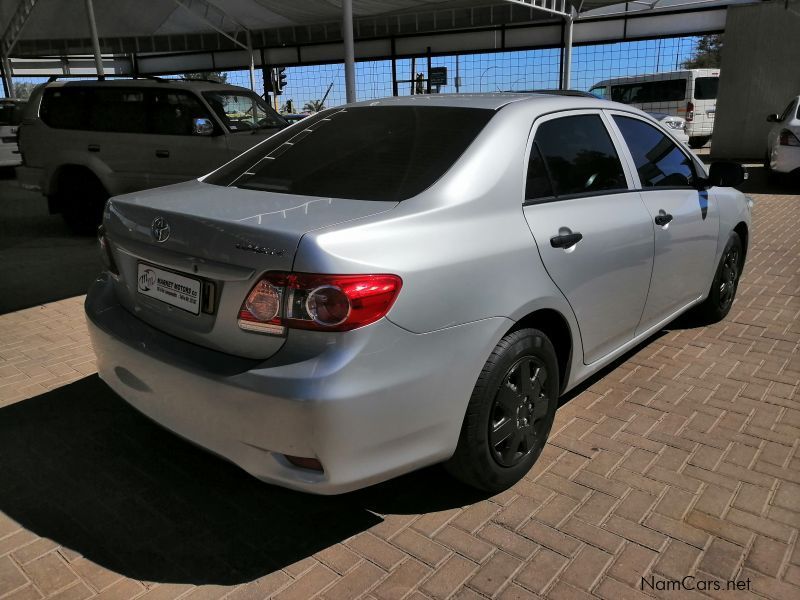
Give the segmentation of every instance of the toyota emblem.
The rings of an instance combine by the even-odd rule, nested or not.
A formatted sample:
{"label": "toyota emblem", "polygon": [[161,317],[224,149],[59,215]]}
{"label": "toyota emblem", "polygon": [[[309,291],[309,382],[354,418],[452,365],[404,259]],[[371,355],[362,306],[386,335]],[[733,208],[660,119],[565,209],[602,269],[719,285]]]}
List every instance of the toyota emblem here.
{"label": "toyota emblem", "polygon": [[167,220],[163,217],[159,216],[154,219],[151,226],[151,232],[155,241],[161,243],[165,242],[170,237],[170,226]]}

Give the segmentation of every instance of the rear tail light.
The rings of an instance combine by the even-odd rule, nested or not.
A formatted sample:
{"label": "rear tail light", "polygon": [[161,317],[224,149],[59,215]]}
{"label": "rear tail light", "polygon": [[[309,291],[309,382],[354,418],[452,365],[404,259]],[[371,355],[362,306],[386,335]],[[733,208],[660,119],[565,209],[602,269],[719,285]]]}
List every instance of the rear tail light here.
{"label": "rear tail light", "polygon": [[694,106],[692,102],[687,102],[685,121],[689,122],[693,121],[694,113]]}
{"label": "rear tail light", "polygon": [[387,314],[403,285],[399,276],[386,274],[346,275],[327,275],[296,273],[268,273],[256,283],[239,310],[238,321],[240,329],[271,334],[283,334],[287,328],[327,331],[347,331],[375,322]]}
{"label": "rear tail light", "polygon": [[785,129],[780,132],[779,139],[779,144],[783,146],[791,146],[796,147],[800,146],[800,139],[794,134],[790,131]]}

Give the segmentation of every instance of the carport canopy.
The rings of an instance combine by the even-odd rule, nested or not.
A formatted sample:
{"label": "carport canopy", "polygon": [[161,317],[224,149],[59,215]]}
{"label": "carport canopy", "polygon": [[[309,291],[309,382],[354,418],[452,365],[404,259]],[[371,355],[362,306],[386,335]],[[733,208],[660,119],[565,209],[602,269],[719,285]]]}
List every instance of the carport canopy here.
{"label": "carport canopy", "polygon": [[[253,50],[251,32],[291,27],[341,23],[341,35],[344,45],[345,76],[348,102],[355,100],[353,18],[399,15],[460,8],[515,5],[565,21],[563,83],[569,81],[573,20],[584,12],[621,3],[617,0],[420,0],[246,0],[70,0],[0,0],[0,62],[4,68],[4,83],[10,88],[11,69],[8,57],[21,55],[15,50],[20,42],[43,40],[61,40],[67,45],[90,40],[98,75],[102,76],[101,42],[111,38],[187,34],[218,33],[250,53],[251,87],[254,81]],[[639,9],[674,4],[677,0],[638,0],[629,3]]]}

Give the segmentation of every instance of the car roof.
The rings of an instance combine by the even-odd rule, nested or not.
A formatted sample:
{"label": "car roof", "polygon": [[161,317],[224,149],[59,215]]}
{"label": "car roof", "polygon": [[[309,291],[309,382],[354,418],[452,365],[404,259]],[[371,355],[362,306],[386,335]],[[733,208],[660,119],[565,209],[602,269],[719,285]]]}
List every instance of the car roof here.
{"label": "car roof", "polygon": [[187,89],[198,91],[225,91],[250,92],[250,90],[243,87],[206,80],[171,79],[152,77],[154,78],[124,79],[114,79],[100,80],[92,79],[72,81],[58,80],[47,83],[47,87],[95,87],[156,88]]}
{"label": "car roof", "polygon": [[427,94],[407,96],[390,97],[359,102],[349,105],[354,107],[395,106],[418,106],[471,108],[497,110],[509,104],[522,102],[535,103],[541,106],[543,111],[570,108],[604,108],[618,107],[618,104],[598,99],[590,95],[586,96],[562,95],[551,93],[533,93],[503,92],[501,93],[442,94]]}

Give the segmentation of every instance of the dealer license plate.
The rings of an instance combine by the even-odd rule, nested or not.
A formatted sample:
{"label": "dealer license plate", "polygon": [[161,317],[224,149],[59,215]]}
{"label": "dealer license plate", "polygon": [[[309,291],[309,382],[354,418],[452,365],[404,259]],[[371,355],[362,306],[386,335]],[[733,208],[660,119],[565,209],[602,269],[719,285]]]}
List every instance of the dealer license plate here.
{"label": "dealer license plate", "polygon": [[196,315],[200,313],[201,299],[201,284],[199,280],[188,277],[143,263],[138,263],[138,269],[137,288],[139,293],[166,303]]}

